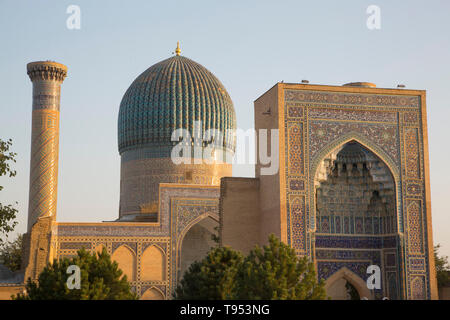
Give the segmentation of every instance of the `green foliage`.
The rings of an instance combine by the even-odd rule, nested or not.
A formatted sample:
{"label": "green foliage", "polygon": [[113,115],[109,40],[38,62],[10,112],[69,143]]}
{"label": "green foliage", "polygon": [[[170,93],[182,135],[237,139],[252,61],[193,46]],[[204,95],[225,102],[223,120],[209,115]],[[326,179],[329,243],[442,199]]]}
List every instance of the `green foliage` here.
{"label": "green foliage", "polygon": [[4,243],[4,244],[0,249],[0,262],[4,265],[10,270],[14,272],[20,270],[21,264],[23,246],[23,235],[19,234],[15,240],[11,242]]}
{"label": "green foliage", "polygon": [[440,244],[438,244],[434,246],[434,248],[435,266],[438,285],[439,288],[450,285],[450,267],[448,263],[448,257],[446,256],[440,256],[439,254]]}
{"label": "green foliage", "polygon": [[[16,171],[11,168],[10,163],[12,162],[16,162],[15,158],[17,154],[9,150],[12,144],[12,140],[11,139],[4,141],[0,138],[0,177],[6,175],[10,177],[14,177],[16,175]],[[17,223],[16,219],[17,209],[14,208],[13,205],[4,205],[0,203],[0,235],[6,235],[13,230]],[[3,241],[0,237],[0,245],[4,244]],[[3,190],[3,186],[0,186],[0,191]]]}
{"label": "green foliage", "polygon": [[356,289],[350,282],[346,281],[346,282],[345,286],[348,294],[349,294],[350,298],[350,300],[361,300],[360,296],[357,290]]}
{"label": "green foliage", "polygon": [[307,258],[298,258],[292,248],[271,235],[269,239],[269,245],[262,248],[256,246],[245,258],[237,252],[226,247],[212,249],[206,258],[199,262],[193,263],[185,274],[176,290],[175,299],[242,299],[255,300],[264,299],[268,300],[279,299],[304,300],[326,299],[323,281],[317,282],[314,266]]}
{"label": "green foliage", "polygon": [[272,234],[269,238],[269,245],[262,248],[256,246],[245,259],[237,275],[236,280],[237,284],[236,297],[238,299],[261,300],[317,300],[326,299],[326,296],[323,281],[317,282],[315,270],[313,264],[309,262],[307,257],[298,258],[293,248],[283,243]]}
{"label": "green foliage", "polygon": [[234,281],[239,266],[243,260],[243,256],[239,253],[227,247],[220,247],[218,248],[212,248],[206,257],[200,262],[194,262],[189,268],[180,282],[175,292],[174,298],[180,300],[194,299],[211,300],[223,300],[232,298],[235,284]]}
{"label": "green foliage", "polygon": [[211,236],[212,241],[214,241],[218,247],[219,243],[220,245],[220,237],[218,236],[219,230],[218,226],[217,225],[214,229],[215,233],[214,232]]}
{"label": "green foliage", "polygon": [[[79,250],[76,257],[69,259],[65,258],[47,265],[38,277],[37,283],[33,282],[29,278],[26,285],[26,293],[15,296],[14,300],[133,300],[138,298],[131,290],[126,277],[118,267],[117,262],[112,262],[109,255],[104,248],[101,253],[91,254],[83,249]],[[69,289],[67,285],[67,281],[71,274],[67,274],[67,270],[70,265],[77,265],[81,271],[81,289]]]}

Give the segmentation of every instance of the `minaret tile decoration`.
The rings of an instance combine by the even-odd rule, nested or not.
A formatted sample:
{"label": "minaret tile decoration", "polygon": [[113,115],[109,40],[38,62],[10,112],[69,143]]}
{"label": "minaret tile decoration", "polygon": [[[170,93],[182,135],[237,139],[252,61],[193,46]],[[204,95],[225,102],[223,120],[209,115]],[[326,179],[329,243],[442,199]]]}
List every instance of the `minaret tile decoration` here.
{"label": "minaret tile decoration", "polygon": [[27,64],[27,72],[33,84],[32,117],[32,126],[31,149],[30,172],[29,206],[28,217],[28,231],[40,218],[47,217],[52,217],[56,219],[58,167],[59,141],[60,88],[67,74],[67,67],[59,63],[48,61],[39,61]]}

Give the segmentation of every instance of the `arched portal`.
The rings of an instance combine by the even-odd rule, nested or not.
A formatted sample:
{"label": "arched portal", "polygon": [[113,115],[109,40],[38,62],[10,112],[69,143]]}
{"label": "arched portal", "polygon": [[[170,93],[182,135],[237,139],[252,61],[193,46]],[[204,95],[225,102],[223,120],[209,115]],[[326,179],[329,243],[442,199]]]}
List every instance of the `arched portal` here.
{"label": "arched portal", "polygon": [[162,292],[156,288],[155,287],[151,287],[153,288],[148,289],[144,292],[140,298],[142,300],[164,300],[164,296]]}
{"label": "arched portal", "polygon": [[218,221],[209,216],[207,216],[190,227],[190,229],[185,234],[181,242],[181,253],[179,258],[180,264],[179,263],[180,268],[178,276],[178,280],[180,280],[193,262],[202,260],[211,248],[217,246],[217,243],[213,240],[213,236],[217,236],[217,231]]}
{"label": "arched portal", "polygon": [[395,184],[393,176],[388,167],[379,157],[356,141],[350,141],[328,154],[319,166],[315,178],[316,232],[322,234],[345,234],[366,235],[393,234],[397,232],[396,199]]}
{"label": "arched portal", "polygon": [[[323,157],[321,162],[317,165],[314,178],[315,254],[319,276],[327,281],[328,294],[337,299],[345,299],[349,294],[348,290],[355,287],[360,297],[368,296],[362,294],[362,286],[367,289],[365,282],[368,276],[366,270],[369,265],[377,265],[380,269],[381,285],[372,294],[377,297],[394,296],[400,286],[398,272],[401,262],[397,248],[401,240],[399,236],[399,221],[397,211],[397,197],[396,180],[389,166],[374,151],[355,140],[347,140]],[[343,268],[348,269],[347,275],[336,278],[334,271]],[[356,277],[348,277],[348,272],[352,272]],[[359,285],[355,279],[362,281]]]}
{"label": "arched portal", "polygon": [[366,282],[357,275],[347,268],[343,267],[327,279],[325,284],[325,288],[329,297],[333,300],[351,300],[356,298],[363,299],[361,298],[373,299],[373,295],[367,287]]}

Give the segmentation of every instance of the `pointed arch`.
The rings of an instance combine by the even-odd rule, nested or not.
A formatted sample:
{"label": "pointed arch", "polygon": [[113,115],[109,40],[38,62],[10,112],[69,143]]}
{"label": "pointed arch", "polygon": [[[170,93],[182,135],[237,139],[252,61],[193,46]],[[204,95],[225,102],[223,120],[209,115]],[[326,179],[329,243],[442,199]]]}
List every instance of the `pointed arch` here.
{"label": "pointed arch", "polygon": [[180,246],[185,236],[192,227],[201,221],[209,217],[218,223],[219,223],[219,219],[218,215],[210,212],[207,212],[200,215],[186,225],[183,230],[179,233],[177,241],[177,247],[180,248]]}
{"label": "pointed arch", "polygon": [[177,275],[176,273],[177,282],[182,276],[192,262],[203,259],[206,255],[210,248],[215,246],[216,244],[212,239],[212,235],[216,233],[215,226],[218,226],[219,222],[218,215],[208,212],[199,216],[188,224],[179,235],[177,242]]}
{"label": "pointed arch", "polygon": [[145,249],[145,250],[141,257],[140,268],[141,275],[140,276],[142,281],[162,281],[166,280],[166,256],[163,250],[158,245],[154,244]]}
{"label": "pointed arch", "polygon": [[424,277],[422,276],[416,276],[411,282],[411,291],[412,300],[424,300],[426,296],[425,293],[425,284]]}
{"label": "pointed arch", "polygon": [[127,276],[127,280],[131,282],[136,280],[136,257],[134,251],[126,245],[122,245],[116,249],[113,253],[111,259],[117,262],[120,268],[123,272],[123,274]]}
{"label": "pointed arch", "polygon": [[353,141],[358,143],[378,157],[387,167],[392,175],[394,182],[394,186],[396,201],[397,228],[398,232],[403,232],[403,226],[402,199],[399,167],[390,156],[373,142],[359,133],[353,131],[343,135],[324,146],[312,160],[311,158],[309,182],[311,190],[315,191],[310,193],[310,203],[313,204],[309,222],[310,228],[312,231],[316,231],[316,214],[317,206],[316,202],[315,181],[321,164],[327,156],[336,150],[340,150],[342,148],[348,143]]}
{"label": "pointed arch", "polygon": [[355,273],[346,267],[343,267],[328,278],[325,283],[325,289],[328,293],[335,283],[343,279],[347,281],[357,290],[359,295],[361,298],[365,297],[368,299],[374,299],[373,295],[367,287],[367,285],[365,281]]}
{"label": "pointed arch", "polygon": [[315,175],[318,167],[325,157],[334,150],[335,150],[343,146],[347,143],[351,141],[355,141],[372,152],[382,160],[388,167],[391,171],[397,184],[399,176],[400,178],[398,165],[382,148],[378,147],[375,143],[368,139],[364,136],[356,132],[353,131],[343,135],[324,146],[312,160],[311,163],[311,168],[310,172],[313,173],[313,178]]}
{"label": "pointed arch", "polygon": [[162,291],[155,287],[152,287],[148,289],[141,295],[140,300],[166,300]]}

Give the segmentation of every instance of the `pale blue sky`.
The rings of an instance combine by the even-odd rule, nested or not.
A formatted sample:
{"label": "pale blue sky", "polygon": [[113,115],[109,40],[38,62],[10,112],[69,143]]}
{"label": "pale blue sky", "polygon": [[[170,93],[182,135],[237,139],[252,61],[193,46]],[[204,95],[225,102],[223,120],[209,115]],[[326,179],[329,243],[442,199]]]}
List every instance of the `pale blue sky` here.
{"label": "pale blue sky", "polygon": [[[0,194],[0,203],[19,202],[19,232],[25,232],[28,199],[31,113],[31,84],[26,73],[26,62],[49,59],[68,65],[69,71],[62,88],[58,215],[58,221],[93,221],[112,220],[118,217],[120,160],[117,149],[117,118],[120,101],[126,89],[137,76],[153,64],[172,55],[177,40],[181,41],[182,54],[204,65],[222,81],[234,101],[239,128],[253,127],[253,101],[278,81],[295,82],[307,79],[312,83],[338,85],[353,81],[371,81],[382,87],[392,88],[401,83],[412,89],[427,89],[427,97],[431,172],[433,224],[435,241],[443,244],[443,252],[450,255],[449,173],[450,101],[450,39],[450,2],[446,1],[197,1],[36,1],[0,0],[0,138],[13,138],[15,150],[18,154],[16,168],[19,174],[13,179],[0,178],[5,188]],[[381,7],[381,30],[369,30],[366,26],[366,9],[371,3]],[[71,3],[81,7],[81,30],[66,29],[66,9]],[[253,171],[239,167],[233,174],[251,176]]]}

